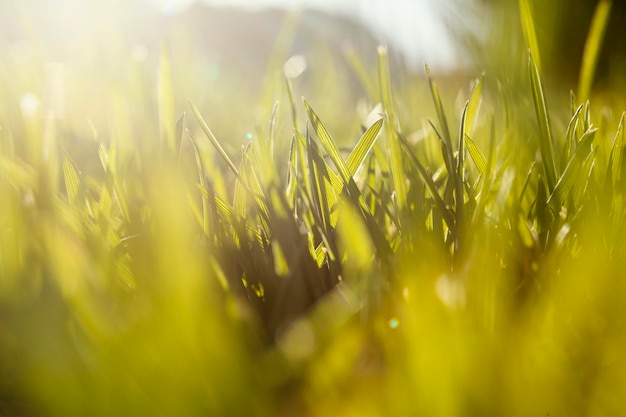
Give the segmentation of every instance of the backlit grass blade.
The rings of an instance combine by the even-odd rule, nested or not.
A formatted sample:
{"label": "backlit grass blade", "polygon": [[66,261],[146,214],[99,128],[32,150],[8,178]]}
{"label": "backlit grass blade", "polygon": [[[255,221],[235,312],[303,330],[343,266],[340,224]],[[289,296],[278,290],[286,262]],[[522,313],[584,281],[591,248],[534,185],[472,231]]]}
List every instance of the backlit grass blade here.
{"label": "backlit grass blade", "polygon": [[310,177],[313,201],[317,208],[318,213],[323,226],[322,229],[326,234],[329,233],[331,227],[330,214],[331,209],[328,202],[325,182],[330,181],[326,165],[320,154],[316,144],[311,139],[309,134],[307,140],[309,170],[312,174]]}
{"label": "backlit grass blade", "polygon": [[580,141],[580,145],[577,149],[567,165],[554,190],[549,197],[547,203],[553,214],[557,214],[560,210],[561,206],[566,199],[569,192],[572,187],[577,180],[584,162],[589,153],[590,147],[596,133],[597,129],[591,129],[584,134]]}
{"label": "backlit grass blade", "polygon": [[398,141],[396,133],[399,128],[396,109],[394,104],[391,85],[391,78],[389,72],[389,66],[387,48],[381,45],[378,49],[379,77],[379,81],[381,92],[381,100],[388,122],[385,126],[389,149],[390,163],[392,179],[394,187],[395,203],[398,208],[403,208],[406,203],[406,197],[408,189],[401,146]]}
{"label": "backlit grass blade", "polygon": [[535,25],[530,2],[532,0],[519,0],[519,5],[522,28],[526,45],[530,51],[535,60],[537,69],[541,73],[541,63],[539,46],[536,33]]}
{"label": "backlit grass blade", "polygon": [[625,142],[624,121],[626,113],[622,113],[617,131],[612,145],[607,172],[607,185],[610,181],[615,188],[621,179],[622,170],[623,150]]}
{"label": "backlit grass blade", "polygon": [[583,102],[587,100],[592,86],[597,63],[606,30],[609,20],[612,4],[612,0],[600,0],[596,7],[590,28],[585,45],[581,67],[577,94],[580,101]]}
{"label": "backlit grass blade", "polygon": [[346,166],[353,177],[361,166],[377,140],[378,136],[383,124],[383,119],[381,118],[371,125],[362,136],[346,160]]}
{"label": "backlit grass blade", "polygon": [[295,207],[296,194],[298,177],[297,173],[298,153],[297,148],[298,144],[295,134],[291,140],[290,148],[288,158],[288,170],[287,187],[286,192],[287,200],[291,206],[291,207]]}
{"label": "backlit grass blade", "polygon": [[74,165],[69,158],[68,155],[64,155],[63,160],[63,170],[64,178],[69,205],[71,206],[75,205],[78,195],[80,187],[80,179],[77,171]]}
{"label": "backlit grass blade", "polygon": [[189,103],[195,116],[203,130],[205,134],[218,153],[224,160],[231,171],[237,176],[239,176],[239,171],[212,132],[204,120],[196,106],[190,101]]}
{"label": "backlit grass blade", "polygon": [[18,158],[10,157],[0,154],[0,176],[4,177],[11,185],[17,189],[31,189],[35,188],[37,181],[37,172],[33,167],[19,160]]}
{"label": "backlit grass blade", "polygon": [[438,119],[441,131],[441,135],[440,136],[445,146],[444,152],[446,153],[445,156],[449,164],[449,172],[453,172],[454,158],[453,153],[452,140],[447,119],[441,98],[435,82],[432,77],[430,69],[426,63],[424,64],[428,79],[431,93]]}
{"label": "backlit grass blade", "polygon": [[368,209],[364,199],[352,177],[339,151],[331,137],[317,115],[310,106],[306,100],[303,100],[311,123],[322,145],[330,157],[339,172],[341,179],[344,183],[345,189],[353,204],[358,207],[371,234],[380,256],[384,259],[391,254],[391,249],[384,235],[379,228]]}
{"label": "backlit grass blade", "polygon": [[466,135],[465,139],[465,143],[467,150],[479,173],[485,178],[493,175],[489,169],[486,157],[484,155],[470,137]]}
{"label": "backlit grass blade", "polygon": [[400,136],[400,140],[405,150],[405,154],[409,157],[409,160],[417,170],[420,176],[424,182],[434,200],[439,212],[446,223],[446,224],[451,231],[455,231],[455,220],[440,195],[439,196],[438,188],[424,166],[420,163],[411,150],[406,140]]}
{"label": "backlit grass blade", "polygon": [[[201,154],[197,143],[188,129],[186,129],[187,137],[193,146],[194,150],[199,183],[201,189],[207,189],[208,187],[207,174]],[[205,236],[209,236],[209,199],[208,195],[201,194],[202,204],[202,229]]]}
{"label": "backlit grass blade", "polygon": [[465,126],[469,101],[466,102],[461,116],[459,132],[458,149],[456,172],[457,177],[455,181],[456,187],[455,193],[456,211],[456,233],[457,243],[461,241],[462,227],[466,222],[465,215],[465,208],[464,193],[465,175],[464,161],[465,147],[464,145],[466,133]]}
{"label": "backlit grass blade", "polygon": [[175,145],[178,150],[179,148],[179,154],[180,152],[180,148],[182,143],[182,139],[184,130],[184,126],[185,114],[183,111],[183,113],[180,117],[176,123],[175,128]]}
{"label": "backlit grass blade", "polygon": [[466,136],[472,137],[473,135],[475,125],[478,117],[478,113],[481,105],[483,84],[484,78],[484,73],[480,78],[476,79],[473,84],[468,102],[466,119],[465,122],[465,132]]}
{"label": "backlit grass blade", "polygon": [[158,85],[158,105],[160,129],[161,138],[167,145],[171,151],[176,151],[176,134],[174,128],[174,96],[172,82],[172,74],[170,52],[167,46],[163,45],[161,53],[159,70]]}
{"label": "backlit grass blade", "polygon": [[285,84],[287,89],[288,97],[290,105],[293,126],[295,130],[300,130],[298,118],[297,113],[297,108],[293,93],[293,89],[290,77],[285,77]]}
{"label": "backlit grass blade", "polygon": [[557,173],[554,157],[554,146],[551,132],[547,107],[539,74],[538,68],[531,53],[529,57],[529,70],[532,94],[538,123],[540,132],[539,142],[539,146],[543,163],[549,193],[551,193],[556,185]]}

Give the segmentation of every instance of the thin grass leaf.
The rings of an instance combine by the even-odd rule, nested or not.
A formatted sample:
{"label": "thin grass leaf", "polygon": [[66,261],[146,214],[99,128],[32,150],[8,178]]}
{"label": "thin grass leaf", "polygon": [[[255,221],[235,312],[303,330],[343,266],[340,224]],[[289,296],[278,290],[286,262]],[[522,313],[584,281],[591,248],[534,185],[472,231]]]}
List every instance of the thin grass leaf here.
{"label": "thin grass leaf", "polygon": [[291,140],[289,153],[288,158],[288,174],[287,181],[286,194],[287,200],[291,207],[296,207],[296,194],[298,178],[297,175],[297,141],[295,135],[294,135]]}
{"label": "thin grass leaf", "polygon": [[352,177],[354,176],[360,168],[369,153],[376,142],[383,124],[383,119],[381,118],[374,122],[361,137],[348,157],[346,161],[346,165]]}
{"label": "thin grass leaf", "polygon": [[70,159],[67,154],[63,156],[63,170],[64,178],[68,200],[70,206],[74,206],[76,204],[79,191],[81,184],[79,176],[75,166]]}
{"label": "thin grass leaf", "polygon": [[[552,193],[556,185],[557,173],[554,157],[554,148],[548,114],[547,107],[539,74],[538,68],[531,53],[529,56],[529,70],[531,86],[536,115],[540,130],[539,145],[545,173],[549,193]],[[523,2],[527,0],[519,0]]]}
{"label": "thin grass leaf", "polygon": [[465,144],[468,152],[478,171],[484,178],[489,177],[493,175],[488,166],[487,159],[470,137],[466,135],[465,140]]}
{"label": "thin grass leaf", "polygon": [[548,199],[547,204],[553,214],[558,214],[563,203],[566,199],[569,192],[572,187],[577,180],[585,159],[588,156],[589,152],[585,153],[585,150],[588,150],[595,136],[597,129],[591,129],[584,134],[580,142],[581,146],[578,147],[567,165],[554,190]]}
{"label": "thin grass leaf", "polygon": [[405,206],[408,189],[401,146],[398,142],[397,135],[394,133],[399,130],[397,115],[393,100],[388,58],[387,48],[381,45],[378,49],[378,59],[379,79],[381,100],[388,122],[385,126],[388,141],[389,149],[391,172],[394,190],[396,208],[400,209]]}
{"label": "thin grass leaf", "polygon": [[386,239],[376,223],[368,209],[364,199],[352,177],[337,147],[326,129],[317,115],[310,106],[307,101],[303,99],[303,101],[312,125],[321,143],[335,165],[345,186],[344,189],[355,207],[359,208],[362,216],[371,234],[379,255],[385,260],[391,253],[391,249]]}
{"label": "thin grass leaf", "polygon": [[182,144],[182,139],[184,130],[184,126],[185,114],[183,111],[183,113],[180,117],[176,123],[175,128],[175,145],[178,150],[179,148],[179,155],[180,153],[181,146]]}
{"label": "thin grass leaf", "polygon": [[424,167],[415,156],[411,150],[406,139],[400,136],[401,142],[405,150],[405,154],[409,157],[409,160],[417,170],[434,200],[439,213],[451,231],[455,231],[455,220],[440,195],[439,195],[437,187],[432,178]]}
{"label": "thin grass leaf", "polygon": [[587,100],[591,91],[598,59],[606,30],[609,21],[612,4],[612,0],[600,0],[596,7],[587,38],[584,49],[583,57],[581,65],[579,82],[578,87],[578,98],[583,102]]}
{"label": "thin grass leaf", "polygon": [[524,37],[527,46],[536,63],[537,70],[541,73],[541,63],[539,46],[536,33],[534,19],[532,13],[532,9],[530,4],[530,0],[519,0],[520,15]]}
{"label": "thin grass leaf", "polygon": [[37,183],[37,173],[33,167],[14,157],[8,157],[0,154],[0,176],[4,177],[15,189],[34,189]]}
{"label": "thin grass leaf", "polygon": [[484,77],[484,73],[480,78],[476,79],[473,84],[468,102],[467,110],[467,114],[465,124],[465,128],[466,136],[472,137],[474,132],[474,127],[478,118],[478,114],[480,107],[482,99],[482,93]]}
{"label": "thin grass leaf", "polygon": [[[207,174],[201,154],[197,143],[188,129],[186,129],[187,137],[192,144],[194,151],[199,183],[201,189],[207,189],[208,185]],[[209,200],[208,195],[201,194],[202,204],[202,229],[205,236],[209,236]]]}
{"label": "thin grass leaf", "polygon": [[189,103],[196,118],[200,124],[205,134],[211,143],[218,153],[224,160],[231,171],[237,176],[239,176],[239,171],[212,132],[202,117],[197,107],[190,101]]}
{"label": "thin grass leaf", "polygon": [[465,126],[469,101],[465,103],[462,113],[460,122],[458,146],[458,151],[456,171],[456,178],[455,182],[456,186],[455,193],[456,211],[456,238],[457,244],[462,240],[462,226],[466,224],[465,213],[465,204],[463,187],[465,182],[464,167],[464,161],[465,147],[464,145],[466,133]]}
{"label": "thin grass leaf", "polygon": [[621,179],[622,169],[623,150],[625,142],[624,123],[626,112],[623,112],[621,117],[615,137],[613,142],[609,159],[607,174],[605,184],[612,183],[613,187],[617,187],[617,186]]}
{"label": "thin grass leaf", "polygon": [[[444,153],[445,151],[444,159],[448,161],[449,165],[448,166],[449,172],[453,172],[454,162],[452,140],[445,112],[439,92],[433,78],[432,77],[430,69],[426,63],[424,64],[428,79],[431,93],[441,130],[441,135],[435,130],[445,146]],[[435,126],[431,123],[433,127]]]}

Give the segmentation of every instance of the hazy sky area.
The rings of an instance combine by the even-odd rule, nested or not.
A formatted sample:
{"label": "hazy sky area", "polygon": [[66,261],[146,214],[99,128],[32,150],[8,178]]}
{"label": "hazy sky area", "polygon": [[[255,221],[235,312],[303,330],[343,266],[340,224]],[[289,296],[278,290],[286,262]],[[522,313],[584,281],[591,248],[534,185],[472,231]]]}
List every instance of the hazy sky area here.
{"label": "hazy sky area", "polygon": [[369,27],[376,36],[402,51],[409,65],[420,65],[425,59],[433,67],[448,68],[455,66],[455,54],[451,38],[443,22],[441,10],[437,10],[445,3],[438,0],[294,0],[290,1],[280,0],[147,0],[164,13],[171,13],[185,8],[198,1],[215,6],[225,6],[258,9],[269,7],[314,9],[354,18]]}

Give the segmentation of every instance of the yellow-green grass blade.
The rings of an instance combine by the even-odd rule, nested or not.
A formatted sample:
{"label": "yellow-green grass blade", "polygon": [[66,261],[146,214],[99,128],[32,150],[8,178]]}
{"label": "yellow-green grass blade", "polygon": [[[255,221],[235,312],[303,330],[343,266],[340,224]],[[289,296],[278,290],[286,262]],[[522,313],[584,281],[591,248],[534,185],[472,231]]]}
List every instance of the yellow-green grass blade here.
{"label": "yellow-green grass blade", "polygon": [[466,102],[461,116],[459,133],[457,162],[456,171],[456,175],[457,177],[455,181],[456,187],[455,193],[456,211],[456,228],[457,236],[461,230],[460,226],[465,224],[465,212],[464,189],[465,178],[464,171],[464,160],[465,148],[464,144],[465,138],[465,125],[469,103],[470,102]]}
{"label": "yellow-green grass blade", "polygon": [[296,207],[296,194],[298,177],[297,174],[297,165],[298,161],[297,156],[298,152],[297,147],[298,143],[297,142],[295,134],[291,140],[290,148],[288,158],[288,173],[286,193],[287,200],[291,207]]}
{"label": "yellow-green grass blade", "polygon": [[200,112],[193,102],[189,101],[190,105],[194,114],[207,138],[208,138],[210,142],[217,151],[218,153],[226,163],[230,170],[237,176],[239,176],[239,172],[238,170],[230,158],[206,123],[202,116]]}
{"label": "yellow-green grass blade", "polygon": [[624,123],[626,112],[624,112],[621,117],[617,131],[613,142],[608,165],[606,184],[611,183],[613,187],[617,187],[622,177],[623,155],[623,151],[625,142]]}
{"label": "yellow-green grass blade", "polygon": [[176,151],[176,136],[174,124],[174,97],[172,81],[172,70],[170,52],[168,47],[164,44],[161,52],[158,81],[158,102],[159,122],[161,138],[167,145],[171,151]]}
{"label": "yellow-green grass blade", "polygon": [[344,183],[344,189],[352,202],[359,210],[372,235],[373,240],[381,257],[385,258],[391,254],[391,249],[388,242],[369,211],[364,199],[352,177],[339,151],[330,135],[315,112],[310,106],[306,100],[303,100],[311,123],[322,145],[330,157],[339,172],[341,179]]}
{"label": "yellow-green grass blade", "polygon": [[[186,131],[187,137],[192,144],[194,151],[199,183],[201,189],[207,189],[208,185],[207,174],[199,147],[196,141],[188,129]],[[201,193],[202,205],[202,229],[205,236],[209,237],[209,200],[208,195]]]}
{"label": "yellow-green grass blade", "polygon": [[538,69],[532,54],[529,57],[529,70],[532,94],[538,123],[540,132],[539,142],[539,146],[549,193],[552,193],[556,185],[557,173],[554,157],[554,147],[546,102],[540,77]]}
{"label": "yellow-green grass blade", "polygon": [[578,88],[578,99],[583,102],[587,100],[591,91],[598,59],[609,19],[612,6],[612,0],[600,0],[596,7],[585,45],[581,66]]}
{"label": "yellow-green grass blade", "polygon": [[426,63],[424,63],[425,69],[428,79],[431,93],[441,130],[441,135],[439,132],[429,120],[429,122],[439,137],[443,144],[444,159],[447,163],[448,172],[453,172],[454,166],[454,161],[452,141],[447,119],[441,98],[435,82],[432,77],[430,69]]}
{"label": "yellow-green grass blade", "polygon": [[81,182],[76,168],[66,153],[63,157],[63,170],[64,178],[66,189],[67,196],[70,206],[74,206],[76,204],[79,192],[81,186]]}
{"label": "yellow-green grass blade", "polygon": [[419,173],[434,201],[438,211],[446,223],[446,224],[451,231],[455,231],[455,222],[454,218],[439,194],[437,186],[425,168],[413,153],[406,139],[400,136],[400,140],[405,150],[405,154],[409,157],[409,160]]}
{"label": "yellow-green grass blade", "polygon": [[294,100],[293,88],[290,77],[285,77],[285,84],[287,89],[288,97],[290,105],[293,126],[296,131],[300,130],[298,117],[297,112],[297,108],[295,98]]}
{"label": "yellow-green grass blade", "polygon": [[354,176],[360,168],[376,142],[383,124],[383,119],[381,118],[373,123],[366,131],[359,140],[353,150],[348,157],[346,161],[346,165],[352,177]]}
{"label": "yellow-green grass blade", "polygon": [[484,179],[493,176],[493,174],[489,168],[488,163],[486,158],[472,139],[468,135],[465,138],[465,144],[468,152],[478,171]]}
{"label": "yellow-green grass blade", "polygon": [[10,157],[0,154],[0,176],[4,177],[13,187],[19,190],[30,189],[34,189],[37,184],[37,172],[33,167],[15,157]]}
{"label": "yellow-green grass blade", "polygon": [[388,121],[385,125],[389,149],[391,172],[395,195],[394,203],[399,210],[405,206],[408,189],[406,182],[406,175],[401,146],[395,133],[399,128],[397,117],[397,112],[394,104],[391,83],[391,78],[389,72],[389,66],[387,48],[383,46],[378,48],[379,76],[379,81],[381,93],[381,101]]}
{"label": "yellow-green grass blade", "polygon": [[309,165],[309,170],[312,174],[309,179],[311,183],[311,189],[313,190],[312,197],[313,202],[317,208],[317,212],[322,224],[322,229],[326,234],[330,232],[331,226],[330,214],[331,210],[328,202],[325,182],[330,181],[328,171],[326,164],[321,156],[316,144],[311,139],[310,134],[307,137],[307,153]]}
{"label": "yellow-green grass blade", "polygon": [[558,181],[554,190],[548,198],[547,204],[553,214],[558,214],[562,205],[566,199],[570,190],[579,179],[578,177],[584,162],[590,151],[590,147],[595,135],[597,129],[589,129],[583,136],[580,141],[580,146],[577,148]]}
{"label": "yellow-green grass blade", "polygon": [[175,142],[175,146],[179,151],[179,156],[182,143],[182,139],[184,131],[184,127],[185,113],[183,112],[176,123],[175,128],[175,136],[174,134]]}
{"label": "yellow-green grass blade", "polygon": [[[248,160],[244,157],[240,163],[239,171],[241,175],[235,179],[235,187],[233,201],[233,206],[235,211],[238,215],[242,217],[246,217],[247,211],[247,196],[248,192],[247,190],[248,186],[244,186],[244,181],[246,181],[246,170],[244,164]],[[244,151],[244,155],[250,151],[250,145],[249,143]]]}
{"label": "yellow-green grass blade", "polygon": [[477,121],[482,99],[482,94],[484,79],[484,73],[480,78],[476,79],[473,84],[468,102],[467,109],[467,113],[465,123],[465,132],[466,136],[472,137],[474,132],[474,127]]}
{"label": "yellow-green grass blade", "polygon": [[530,0],[519,0],[520,15],[523,33],[526,44],[532,56],[534,57],[538,71],[541,72],[541,62],[539,46],[536,33],[535,25],[535,21],[533,17]]}

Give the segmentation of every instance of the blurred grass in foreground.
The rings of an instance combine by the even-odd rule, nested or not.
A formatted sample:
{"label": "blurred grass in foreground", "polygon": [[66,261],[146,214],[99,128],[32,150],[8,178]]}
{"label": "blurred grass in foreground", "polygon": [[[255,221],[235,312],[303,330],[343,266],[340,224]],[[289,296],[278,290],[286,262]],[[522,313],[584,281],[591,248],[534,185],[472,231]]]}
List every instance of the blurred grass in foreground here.
{"label": "blurred grass in foreground", "polygon": [[[54,99],[64,70],[52,65],[42,77],[37,59],[24,66],[2,55],[0,123],[0,415],[168,415],[400,415],[622,415],[626,410],[622,389],[626,385],[625,332],[624,147],[623,98],[616,93],[582,102],[575,97],[555,97],[543,82],[535,60],[524,53],[524,83],[515,84],[481,75],[460,93],[439,91],[437,74],[395,82],[384,47],[378,50],[378,67],[359,72],[358,55],[350,57],[363,85],[362,111],[345,110],[341,79],[325,61],[324,82],[334,79],[330,93],[299,102],[299,78],[285,78],[276,67],[267,72],[278,87],[258,99],[268,119],[258,120],[243,144],[213,134],[214,108],[191,101],[181,113],[178,81],[194,71],[192,63],[174,61],[166,47],[156,68],[129,68],[128,78],[101,85],[92,100],[74,98],[87,84],[67,79],[65,105]],[[256,102],[243,98],[247,114],[232,113],[223,124],[244,125]],[[106,114],[107,132],[86,122],[82,113]],[[47,90],[49,95],[41,98],[25,92]]]}

